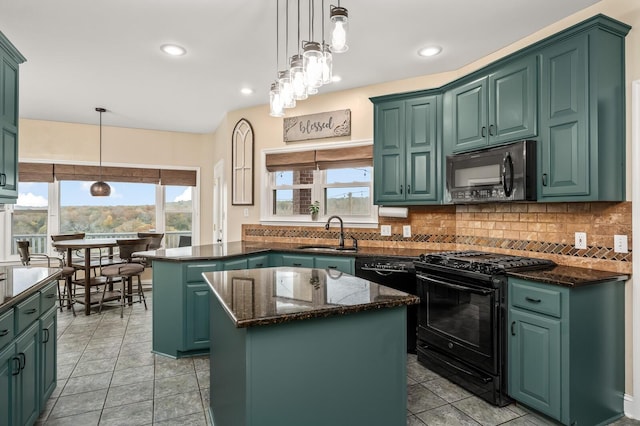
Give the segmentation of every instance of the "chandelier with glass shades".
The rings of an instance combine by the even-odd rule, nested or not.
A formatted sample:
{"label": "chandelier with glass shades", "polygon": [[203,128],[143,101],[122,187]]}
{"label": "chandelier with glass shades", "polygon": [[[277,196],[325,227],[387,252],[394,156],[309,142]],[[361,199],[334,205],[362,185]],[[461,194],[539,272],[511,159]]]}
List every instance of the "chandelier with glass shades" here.
{"label": "chandelier with glass shades", "polygon": [[[321,1],[320,17],[321,30],[320,38],[316,41],[315,27],[316,15],[315,0],[308,0],[308,23],[301,25],[301,13],[300,0],[297,0],[297,43],[292,56],[289,58],[289,0],[285,0],[284,15],[284,30],[280,29],[281,1],[276,0],[276,78],[270,87],[270,116],[281,117],[285,114],[284,110],[295,107],[297,101],[307,99],[309,95],[316,94],[321,86],[332,82],[332,54],[345,52],[349,49],[346,42],[348,26],[348,11],[344,7],[331,5],[329,9],[329,18],[332,25],[330,45],[325,40],[325,22],[324,15],[325,7],[324,0]],[[281,67],[280,54],[280,42],[281,30],[284,34],[284,65]],[[301,26],[305,26],[308,31],[308,40],[300,40]]]}

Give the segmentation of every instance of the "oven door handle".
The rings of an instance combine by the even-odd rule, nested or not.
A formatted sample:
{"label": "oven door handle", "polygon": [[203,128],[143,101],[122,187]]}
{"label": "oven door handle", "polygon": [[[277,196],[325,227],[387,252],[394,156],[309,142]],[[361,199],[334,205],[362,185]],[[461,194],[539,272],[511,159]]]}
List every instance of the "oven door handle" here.
{"label": "oven door handle", "polygon": [[471,286],[460,285],[451,283],[433,278],[422,274],[416,274],[417,278],[445,287],[456,290],[482,295],[484,296],[492,294],[495,291],[492,289],[483,289]]}
{"label": "oven door handle", "polygon": [[[486,384],[492,381],[491,377],[482,376],[477,373],[473,371],[469,370],[463,368],[458,365],[454,364],[439,356],[432,350],[429,350],[428,355],[447,365],[452,368],[465,374],[473,377],[477,379]],[[422,346],[423,349],[428,349]]]}

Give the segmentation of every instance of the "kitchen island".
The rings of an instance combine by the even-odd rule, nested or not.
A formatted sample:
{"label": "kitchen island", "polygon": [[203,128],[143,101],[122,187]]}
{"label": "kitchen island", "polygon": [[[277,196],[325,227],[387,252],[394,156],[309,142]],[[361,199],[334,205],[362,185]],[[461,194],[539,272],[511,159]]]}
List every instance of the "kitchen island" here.
{"label": "kitchen island", "polygon": [[214,295],[210,300],[210,328],[211,354],[210,411],[212,422],[215,426],[238,425],[376,425],[385,426],[406,424],[406,306],[418,303],[418,298],[350,275],[324,269],[280,267],[208,272],[203,275]]}

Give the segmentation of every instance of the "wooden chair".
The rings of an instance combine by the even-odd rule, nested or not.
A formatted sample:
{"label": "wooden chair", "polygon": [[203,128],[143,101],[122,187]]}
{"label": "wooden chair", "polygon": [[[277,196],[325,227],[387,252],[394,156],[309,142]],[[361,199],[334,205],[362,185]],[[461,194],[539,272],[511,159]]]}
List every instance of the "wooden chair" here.
{"label": "wooden chair", "polygon": [[[133,277],[137,277],[138,284],[136,293],[138,297],[138,301],[130,300],[131,303],[144,303],[145,311],[147,308],[146,299],[143,290],[140,277],[145,268],[143,264],[134,261],[132,255],[134,252],[147,251],[150,243],[148,238],[142,238],[138,239],[120,239],[116,240],[118,245],[120,259],[124,262],[120,264],[106,266],[101,268],[101,275],[106,277],[107,279],[99,306],[99,312],[101,312],[103,304],[107,298],[113,299],[119,299],[121,308],[121,319],[123,314],[126,298],[132,298]],[[121,279],[121,290],[109,290],[113,285],[116,279]]]}
{"label": "wooden chair", "polygon": [[[30,266],[33,259],[41,259],[46,260],[47,267],[52,268],[60,268],[62,271],[60,278],[58,280],[58,297],[60,310],[62,313],[63,307],[63,301],[66,301],[66,306],[71,308],[74,316],[76,315],[72,298],[72,292],[68,285],[68,278],[74,275],[75,271],[74,267],[65,266],[64,262],[62,258],[54,257],[48,255],[44,253],[30,253],[30,241],[26,240],[19,240],[17,243],[17,247],[21,262],[25,266]],[[64,281],[64,286],[62,292],[60,286],[60,281]],[[52,262],[56,263],[52,266]]]}

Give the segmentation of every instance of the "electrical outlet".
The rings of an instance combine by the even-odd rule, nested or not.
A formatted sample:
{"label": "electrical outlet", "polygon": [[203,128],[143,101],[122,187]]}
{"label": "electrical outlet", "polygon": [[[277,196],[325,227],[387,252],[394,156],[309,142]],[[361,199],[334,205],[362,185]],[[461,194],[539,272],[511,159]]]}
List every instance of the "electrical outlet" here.
{"label": "electrical outlet", "polygon": [[248,217],[249,215],[249,213],[248,208],[244,208],[244,213],[243,211],[244,217]]}
{"label": "electrical outlet", "polygon": [[575,248],[578,249],[586,249],[587,247],[587,234],[584,232],[576,232],[575,235]]}
{"label": "electrical outlet", "polygon": [[391,225],[381,225],[380,230],[380,235],[383,236],[391,236]]}
{"label": "electrical outlet", "polygon": [[403,228],[403,237],[406,238],[410,238],[411,236],[411,225],[404,225]]}
{"label": "electrical outlet", "polygon": [[614,235],[614,252],[619,253],[628,253],[628,242],[627,235]]}

